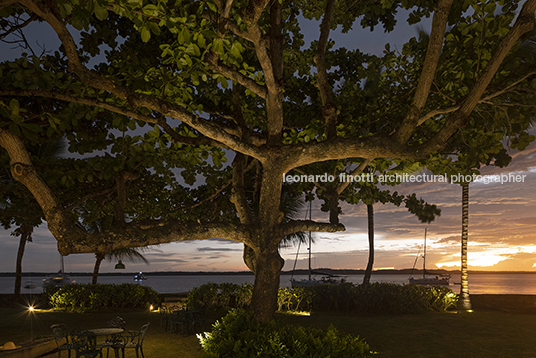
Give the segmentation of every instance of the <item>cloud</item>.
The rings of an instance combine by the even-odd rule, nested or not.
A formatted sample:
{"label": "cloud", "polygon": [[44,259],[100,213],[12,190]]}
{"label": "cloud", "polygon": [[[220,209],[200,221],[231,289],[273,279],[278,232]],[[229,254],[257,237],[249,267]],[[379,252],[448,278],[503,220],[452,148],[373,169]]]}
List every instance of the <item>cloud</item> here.
{"label": "cloud", "polygon": [[232,248],[214,247],[199,247],[201,248],[197,248],[197,251],[207,252],[212,251],[218,251],[216,252],[224,251],[237,252],[241,252],[244,250],[240,248]]}

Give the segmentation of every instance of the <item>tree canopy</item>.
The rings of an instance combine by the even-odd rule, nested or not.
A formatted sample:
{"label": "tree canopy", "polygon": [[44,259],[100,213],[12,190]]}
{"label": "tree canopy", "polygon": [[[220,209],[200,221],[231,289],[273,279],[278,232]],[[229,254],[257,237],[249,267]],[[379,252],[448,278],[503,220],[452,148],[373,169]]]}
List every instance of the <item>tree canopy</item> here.
{"label": "tree canopy", "polygon": [[[6,39],[33,23],[52,27],[62,45],[55,51],[39,55],[30,51],[0,65],[0,141],[4,163],[10,167],[12,176],[26,186],[40,205],[61,254],[97,252],[183,240],[226,238],[244,243],[250,256],[249,267],[256,273],[252,305],[261,321],[272,317],[282,262],[277,246],[283,237],[302,231],[337,231],[345,229],[336,219],[338,200],[357,201],[363,183],[337,184],[315,194],[324,199],[333,219],[330,223],[285,219],[280,204],[285,191],[305,190],[301,184],[283,184],[284,173],[344,173],[357,175],[369,165],[385,170],[417,161],[439,174],[456,165],[473,168],[507,158],[507,148],[523,149],[534,138],[528,134],[529,124],[535,113],[536,78],[533,53],[522,46],[534,35],[536,0],[466,1],[381,0],[350,1],[182,0],[0,0],[2,39]],[[359,49],[359,40],[376,27],[392,32],[400,20],[415,24],[430,16],[432,26],[397,49],[386,44],[382,55],[367,54]],[[70,151],[79,155],[54,168],[56,183],[42,179],[26,146],[64,137],[68,139]],[[113,216],[113,221],[104,232],[88,233],[76,226],[79,206],[99,218]],[[301,26],[307,18],[320,21],[314,40],[306,44]],[[356,40],[354,49],[337,46],[335,28],[351,34]],[[17,38],[27,48],[24,35]]]}

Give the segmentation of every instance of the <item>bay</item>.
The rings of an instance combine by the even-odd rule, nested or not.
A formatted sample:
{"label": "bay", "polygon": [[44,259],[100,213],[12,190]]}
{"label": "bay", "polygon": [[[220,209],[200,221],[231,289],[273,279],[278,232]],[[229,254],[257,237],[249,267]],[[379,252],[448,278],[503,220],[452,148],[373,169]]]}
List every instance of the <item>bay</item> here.
{"label": "bay", "polygon": [[[480,273],[469,275],[469,289],[471,294],[525,294],[536,295],[536,273]],[[151,287],[160,293],[180,293],[187,292],[193,288],[209,282],[216,283],[233,283],[238,284],[253,283],[254,275],[234,274],[226,274],[164,275],[150,274],[147,279],[138,284]],[[373,274],[370,282],[384,282],[398,284],[407,284],[409,277],[405,274]],[[40,293],[42,289],[42,282],[43,276],[23,276],[22,285],[26,285],[30,282],[37,286],[32,289],[23,288],[21,293]],[[124,275],[112,276],[99,276],[98,282],[112,284],[135,283],[133,276]],[[9,294],[13,292],[15,278],[11,276],[0,277],[0,294]],[[449,288],[458,293],[460,289],[460,283],[460,275],[454,275],[451,279],[451,284]],[[347,282],[361,283],[363,279],[363,274],[352,274],[345,277]],[[71,273],[71,278],[75,279],[77,283],[91,283],[91,276],[77,276]],[[283,274],[281,278],[281,287],[290,287],[291,274]],[[304,275],[295,275],[294,279],[298,280],[308,278]]]}

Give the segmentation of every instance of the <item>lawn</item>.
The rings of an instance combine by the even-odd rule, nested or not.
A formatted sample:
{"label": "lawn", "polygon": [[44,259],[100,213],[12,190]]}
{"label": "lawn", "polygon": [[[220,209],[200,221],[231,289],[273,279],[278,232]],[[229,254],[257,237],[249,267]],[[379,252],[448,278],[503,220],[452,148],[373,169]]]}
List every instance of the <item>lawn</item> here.
{"label": "lawn", "polygon": [[[314,313],[309,316],[284,315],[280,317],[290,323],[327,328],[331,323],[342,331],[363,337],[380,357],[412,358],[425,357],[536,357],[536,349],[533,342],[536,329],[536,316],[532,314],[513,313],[494,311],[477,311],[470,314],[442,313],[431,313],[415,315],[363,317],[323,313]],[[105,322],[114,317],[117,313],[71,313],[48,311],[36,311],[33,320],[26,309],[0,308],[1,321],[0,326],[1,344],[11,340],[18,344],[30,340],[31,336],[35,339],[50,335],[50,324],[62,322],[71,327],[82,326],[86,328],[94,328],[103,326]],[[186,336],[164,332],[160,327],[160,318],[158,313],[141,312],[122,312],[118,314],[127,322],[127,329],[139,329],[143,323],[151,322],[144,344],[146,358],[189,357],[202,357],[202,351],[195,335]],[[134,357],[134,352],[130,352],[129,357]],[[57,357],[57,353],[46,357]]]}
{"label": "lawn", "polygon": [[[160,317],[158,312],[127,312],[71,313],[40,310],[35,311],[31,320],[28,309],[0,308],[1,321],[0,326],[0,345],[8,341],[13,341],[18,345],[28,341],[32,338],[37,339],[51,335],[50,325],[57,323],[65,323],[69,329],[79,326],[89,329],[103,327],[107,321],[119,315],[126,321],[126,330],[139,330],[143,324],[150,322],[150,326],[147,332],[144,343],[144,353],[147,358],[166,358],[189,357],[195,358],[202,356],[202,349],[195,335],[184,336],[180,334],[170,334],[160,328]],[[135,357],[134,350],[126,355]],[[45,357],[57,357],[57,353]],[[63,356],[68,356],[65,352]]]}

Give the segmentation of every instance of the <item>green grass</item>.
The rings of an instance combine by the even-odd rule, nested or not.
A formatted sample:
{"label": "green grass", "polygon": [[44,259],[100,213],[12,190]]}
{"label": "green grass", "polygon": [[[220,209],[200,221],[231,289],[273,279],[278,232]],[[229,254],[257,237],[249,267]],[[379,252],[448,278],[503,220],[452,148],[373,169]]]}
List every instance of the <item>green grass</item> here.
{"label": "green grass", "polygon": [[307,317],[287,317],[288,321],[294,324],[310,325],[325,328],[332,324],[342,331],[362,337],[368,342],[372,350],[378,352],[379,357],[385,358],[424,357],[428,358],[457,357],[471,358],[508,357],[535,357],[534,332],[536,332],[536,316],[528,314],[512,314],[500,312],[474,312],[469,314],[443,313],[431,313],[415,315],[368,317],[354,317],[321,313]]}
{"label": "green grass", "polygon": [[[297,324],[327,328],[331,323],[344,332],[358,335],[366,340],[379,357],[413,358],[424,357],[438,358],[445,357],[486,357],[536,357],[536,349],[533,342],[536,329],[536,316],[529,314],[516,314],[501,312],[477,312],[469,314],[441,313],[430,313],[418,315],[361,317],[323,313],[315,313],[310,316],[300,316],[284,315],[283,318],[291,324]],[[72,328],[79,326],[90,328],[102,327],[107,321],[119,314],[127,323],[127,329],[139,329],[145,322],[152,322],[143,345],[147,358],[188,357],[202,357],[202,350],[195,335],[169,334],[160,329],[160,318],[158,313],[141,312],[73,313],[46,311],[36,311],[32,321],[26,309],[0,308],[0,336],[4,342],[11,341],[19,344],[30,340],[30,329],[33,324],[33,339],[50,335],[50,325],[61,322]],[[134,357],[133,351],[126,357]],[[56,353],[48,357],[58,357]]]}
{"label": "green grass", "polygon": [[[156,312],[125,312],[71,313],[55,311],[35,310],[32,320],[27,309],[0,308],[0,336],[4,343],[8,341],[14,341],[17,345],[30,341],[33,332],[33,340],[45,337],[51,337],[50,325],[57,323],[65,323],[69,329],[81,326],[88,329],[93,328],[103,327],[107,321],[118,315],[126,319],[126,330],[139,330],[144,323],[150,322],[151,324],[147,332],[144,343],[144,350],[147,358],[166,358],[189,357],[196,358],[202,356],[202,350],[198,340],[195,335],[184,336],[180,334],[170,334],[160,328],[160,315]],[[133,350],[128,356],[135,357]],[[46,357],[57,357],[57,353]]]}

